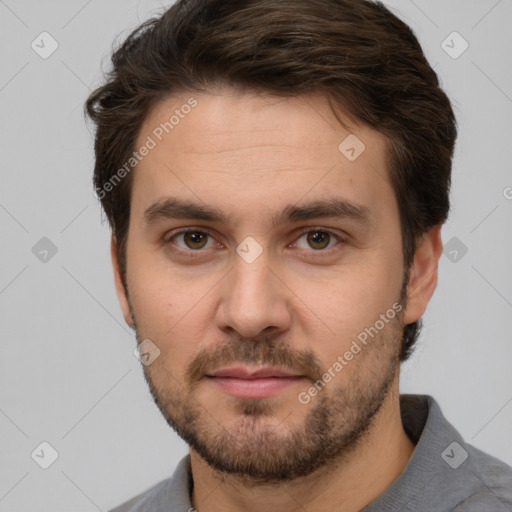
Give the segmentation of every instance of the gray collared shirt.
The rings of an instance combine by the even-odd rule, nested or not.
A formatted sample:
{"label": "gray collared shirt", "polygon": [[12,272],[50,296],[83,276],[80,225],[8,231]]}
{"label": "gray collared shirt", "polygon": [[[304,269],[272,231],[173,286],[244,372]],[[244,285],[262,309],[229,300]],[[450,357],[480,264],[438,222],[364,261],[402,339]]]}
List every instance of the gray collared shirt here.
{"label": "gray collared shirt", "polygon": [[[464,442],[461,436],[444,417],[438,404],[432,397],[424,395],[401,395],[400,400],[402,420],[406,432],[417,445],[404,471],[385,492],[364,508],[362,512],[512,512],[512,467]],[[192,477],[190,469],[190,456],[186,455],[179,463],[172,477],[163,481],[110,512],[193,512],[189,497],[192,487]]]}

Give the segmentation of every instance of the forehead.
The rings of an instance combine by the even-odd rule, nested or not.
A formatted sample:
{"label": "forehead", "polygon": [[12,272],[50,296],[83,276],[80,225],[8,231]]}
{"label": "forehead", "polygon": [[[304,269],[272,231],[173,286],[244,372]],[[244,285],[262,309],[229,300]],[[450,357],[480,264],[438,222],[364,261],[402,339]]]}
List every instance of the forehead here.
{"label": "forehead", "polygon": [[211,94],[181,93],[160,101],[150,112],[142,125],[136,144],[137,149],[151,141],[152,148],[138,164],[134,172],[132,207],[140,212],[161,195],[180,196],[213,206],[230,214],[229,208],[244,210],[246,215],[256,205],[261,213],[267,206],[272,218],[279,214],[279,205],[343,195],[349,200],[376,210],[386,207],[394,209],[394,194],[391,188],[386,167],[386,138],[369,127],[353,122],[341,112],[342,125],[333,112],[326,98],[318,93],[288,98],[281,98],[226,89]]}

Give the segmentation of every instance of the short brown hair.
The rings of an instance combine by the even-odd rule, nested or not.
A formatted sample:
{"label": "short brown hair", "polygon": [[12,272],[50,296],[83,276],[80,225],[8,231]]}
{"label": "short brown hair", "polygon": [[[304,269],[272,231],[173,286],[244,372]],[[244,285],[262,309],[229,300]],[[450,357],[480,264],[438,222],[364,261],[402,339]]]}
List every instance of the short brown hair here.
{"label": "short brown hair", "polygon": [[[379,2],[368,0],[179,0],[160,16],[147,21],[133,31],[112,57],[112,69],[105,84],[92,92],[86,103],[86,112],[96,125],[94,184],[96,190],[104,191],[105,185],[132,155],[138,133],[151,108],[160,100],[174,93],[188,91],[209,92],[216,86],[223,85],[282,96],[294,96],[309,92],[322,92],[338,109],[387,136],[387,164],[399,207],[405,269],[409,268],[413,260],[417,237],[446,220],[448,214],[451,164],[456,133],[456,124],[450,101],[439,86],[437,75],[426,60],[419,43],[410,28]],[[99,198],[114,234],[123,282],[126,288],[126,241],[129,223],[132,172]],[[408,359],[422,324],[421,320],[405,326],[400,360]]]}

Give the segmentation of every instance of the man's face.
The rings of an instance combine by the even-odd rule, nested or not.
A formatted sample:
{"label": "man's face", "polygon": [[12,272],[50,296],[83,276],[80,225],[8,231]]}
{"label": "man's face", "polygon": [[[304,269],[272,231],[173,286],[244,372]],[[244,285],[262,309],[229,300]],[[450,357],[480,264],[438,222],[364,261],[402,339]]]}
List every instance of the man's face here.
{"label": "man's face", "polygon": [[[144,122],[135,148],[148,143],[148,136],[156,143],[134,171],[127,250],[128,303],[117,285],[126,318],[134,322],[139,342],[148,338],[161,350],[158,358],[144,369],[153,397],[167,420],[199,455],[217,469],[268,482],[305,475],[354,448],[397,383],[398,357],[404,317],[400,303],[404,274],[398,207],[385,165],[385,137],[363,125],[340,126],[323,96],[315,95],[278,99],[224,90],[214,94],[183,94],[160,102]],[[172,130],[157,129],[174,115]],[[191,96],[198,102],[193,108],[181,108],[190,103]],[[269,372],[259,376],[253,372],[263,369]],[[288,375],[277,374],[276,367]]]}

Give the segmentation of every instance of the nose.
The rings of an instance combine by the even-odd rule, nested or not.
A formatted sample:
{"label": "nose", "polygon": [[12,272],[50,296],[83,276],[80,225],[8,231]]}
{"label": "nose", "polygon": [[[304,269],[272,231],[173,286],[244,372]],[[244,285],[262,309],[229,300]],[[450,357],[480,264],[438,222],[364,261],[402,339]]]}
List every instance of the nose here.
{"label": "nose", "polygon": [[232,268],[222,281],[220,290],[221,296],[216,313],[216,320],[218,328],[224,331],[236,330],[243,337],[254,337],[266,330],[284,331],[290,327],[291,320],[290,305],[290,292],[279,277],[276,270],[270,268],[264,251],[255,262],[248,263],[240,257],[236,257]]}

